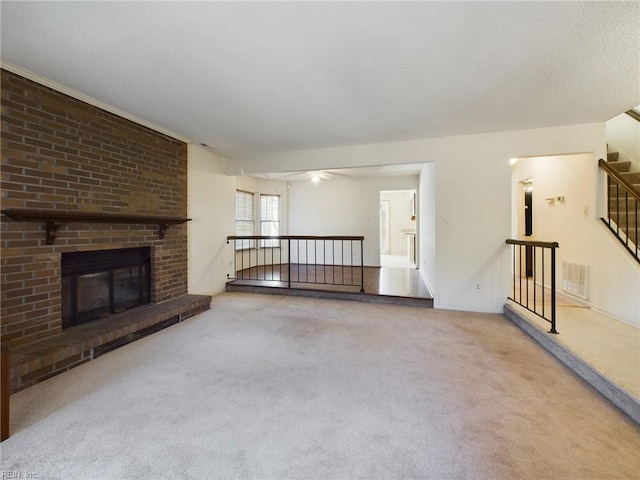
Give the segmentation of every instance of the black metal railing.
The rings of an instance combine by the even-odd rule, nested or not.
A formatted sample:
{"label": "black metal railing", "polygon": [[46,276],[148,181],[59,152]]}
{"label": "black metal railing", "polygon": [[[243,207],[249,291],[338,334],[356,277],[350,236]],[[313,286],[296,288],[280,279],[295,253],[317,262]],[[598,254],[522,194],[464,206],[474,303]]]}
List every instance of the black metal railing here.
{"label": "black metal railing", "polygon": [[601,218],[602,221],[636,260],[640,263],[640,249],[638,243],[640,229],[638,221],[640,216],[640,195],[633,185],[628,181],[607,162],[601,158],[598,165],[608,174],[607,189],[607,201],[608,205],[607,218]]}
{"label": "black metal railing", "polygon": [[556,242],[525,241],[521,240],[507,239],[506,243],[513,246],[512,251],[512,273],[513,277],[512,294],[508,298],[552,324],[549,333],[558,334],[556,327],[556,250],[560,245]]}
{"label": "black metal railing", "polygon": [[271,282],[270,285],[291,288],[293,284],[305,284],[360,287],[360,292],[364,292],[364,236],[293,236],[227,236],[227,243],[234,242],[234,275],[228,274],[228,280],[247,280],[265,282]]}

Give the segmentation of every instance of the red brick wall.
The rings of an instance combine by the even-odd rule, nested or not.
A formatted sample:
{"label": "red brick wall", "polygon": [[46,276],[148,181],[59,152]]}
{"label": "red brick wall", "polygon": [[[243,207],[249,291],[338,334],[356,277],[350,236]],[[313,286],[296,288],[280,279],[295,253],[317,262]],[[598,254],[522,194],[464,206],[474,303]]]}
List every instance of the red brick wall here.
{"label": "red brick wall", "polygon": [[[1,153],[1,209],[9,208],[175,216],[187,217],[187,147],[184,143],[2,69],[1,99],[2,117]],[[45,224],[13,221],[2,215],[0,226],[1,280],[0,314],[2,339],[15,346],[50,337],[61,331],[61,293],[60,260],[62,252],[96,250],[144,246],[152,246],[152,301],[158,303],[187,293],[187,224],[169,227],[163,240],[158,239],[158,227],[154,225],[63,224],[58,231],[54,245],[45,245]]]}

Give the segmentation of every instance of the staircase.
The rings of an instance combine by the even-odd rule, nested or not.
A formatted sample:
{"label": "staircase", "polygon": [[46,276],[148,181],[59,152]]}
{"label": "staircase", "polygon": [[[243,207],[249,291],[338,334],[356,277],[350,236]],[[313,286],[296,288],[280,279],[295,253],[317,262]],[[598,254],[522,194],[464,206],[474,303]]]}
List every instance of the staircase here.
{"label": "staircase", "polygon": [[[624,234],[634,245],[638,245],[638,200],[626,191],[627,190],[609,175],[608,182],[608,203],[609,217],[619,228]],[[624,180],[625,180],[640,197],[640,171],[631,171],[632,165],[632,161],[620,161],[618,152],[611,152],[607,154],[607,162],[620,176]]]}

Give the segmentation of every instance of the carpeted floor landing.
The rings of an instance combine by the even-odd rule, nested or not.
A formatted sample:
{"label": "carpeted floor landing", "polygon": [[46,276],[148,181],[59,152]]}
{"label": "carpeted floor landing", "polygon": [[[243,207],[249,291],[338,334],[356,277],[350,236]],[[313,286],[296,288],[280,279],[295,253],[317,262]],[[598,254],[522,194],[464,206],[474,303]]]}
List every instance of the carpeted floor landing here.
{"label": "carpeted floor landing", "polygon": [[3,474],[42,479],[147,479],[284,478],[349,479],[353,478],[426,479],[603,479],[640,477],[640,429],[501,316],[321,299],[230,293],[214,298],[211,310],[12,396],[12,437],[1,444]]}

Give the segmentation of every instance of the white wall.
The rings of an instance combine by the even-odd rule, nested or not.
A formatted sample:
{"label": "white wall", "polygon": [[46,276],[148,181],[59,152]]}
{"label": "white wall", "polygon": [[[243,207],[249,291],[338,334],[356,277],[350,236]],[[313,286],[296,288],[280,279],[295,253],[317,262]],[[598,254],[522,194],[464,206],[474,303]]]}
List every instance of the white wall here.
{"label": "white wall", "polygon": [[364,258],[366,266],[380,266],[379,208],[380,192],[384,190],[418,189],[418,176],[399,176],[397,177],[378,177],[363,179],[343,179],[325,180],[316,185],[308,181],[290,182],[290,190],[289,231],[291,235],[333,235],[364,236]]}
{"label": "white wall", "polygon": [[[595,158],[606,158],[605,124],[598,123],[550,128],[493,133],[291,152],[274,153],[238,158],[228,164],[228,172],[280,172],[345,167],[434,162],[435,192],[435,269],[432,264],[427,270],[436,273],[430,284],[436,291],[434,307],[478,311],[500,312],[509,292],[510,261],[505,239],[511,237],[511,173],[509,158],[595,151]],[[292,183],[291,200],[291,233],[322,234],[316,226],[321,225],[338,234],[360,230],[376,242],[369,242],[365,259],[368,265],[376,265],[379,253],[377,222],[377,197],[370,203],[372,211],[359,202],[354,207],[355,213],[350,213],[339,199],[345,193],[336,187],[319,186],[323,189],[335,189],[336,198],[329,194],[321,196],[306,187],[295,190],[319,218],[314,222],[309,211],[294,211],[294,187]],[[422,257],[420,268],[424,268],[429,259]],[[313,204],[326,198],[326,205]],[[420,238],[420,246],[424,249],[426,240]]]}
{"label": "white wall", "polygon": [[418,232],[420,257],[420,273],[423,280],[435,297],[436,295],[436,257],[435,242],[436,220],[436,163],[429,163],[424,165],[420,173],[418,214],[420,219]]}
{"label": "white wall", "polygon": [[[513,170],[514,209],[522,210],[522,186],[520,180],[531,178],[533,182],[533,235],[527,239],[559,242],[557,253],[557,286],[561,285],[561,266],[563,260],[590,266],[590,304],[627,322],[640,327],[640,267],[609,232],[599,219],[593,215],[596,205],[595,189],[598,172],[597,161],[592,153],[566,156],[550,156],[519,159]],[[520,215],[518,233],[522,235],[522,215]],[[557,201],[558,196],[564,197],[564,201]]]}
{"label": "white wall", "polygon": [[625,114],[621,114],[606,122],[606,129],[607,143],[609,144],[610,150],[619,152],[622,160],[630,160],[636,163],[633,169],[637,170],[640,165],[640,122]]}
{"label": "white wall", "polygon": [[227,160],[195,144],[188,144],[188,216],[193,220],[188,223],[188,249],[189,293],[214,295],[223,291],[227,273],[231,271],[229,263],[232,257],[232,251],[226,243],[226,237],[235,232],[235,197],[236,179],[224,174]]}

